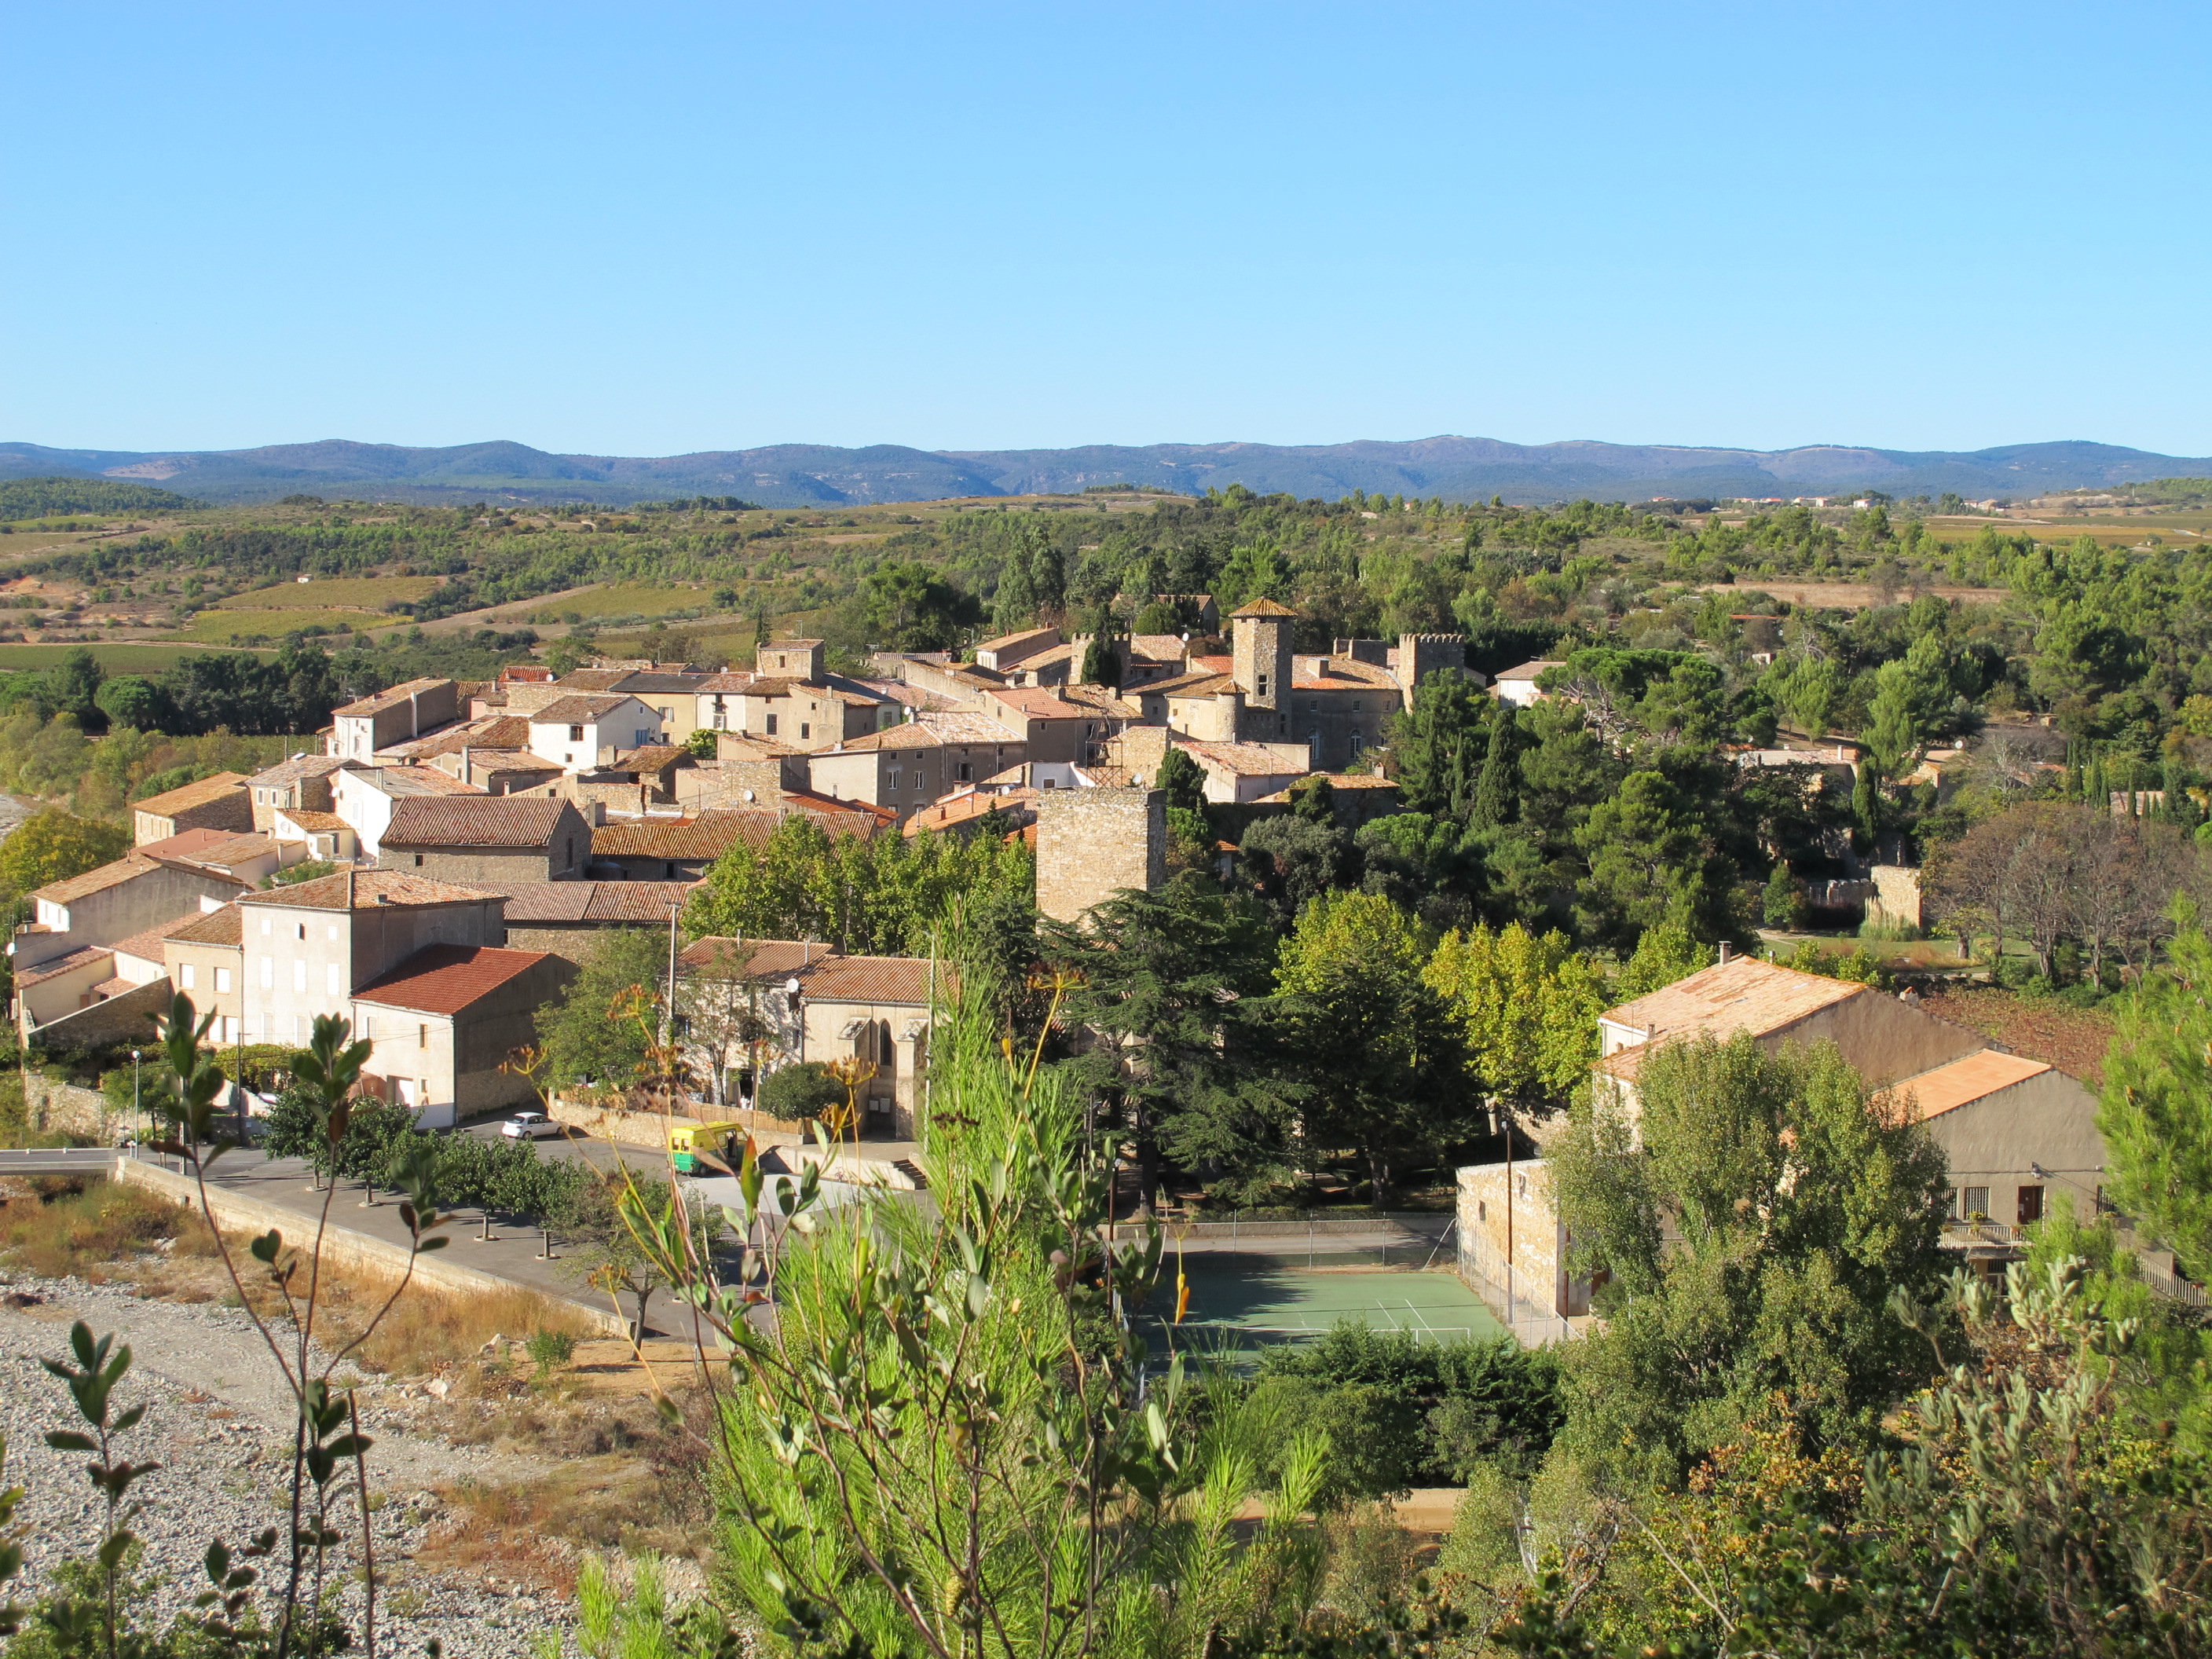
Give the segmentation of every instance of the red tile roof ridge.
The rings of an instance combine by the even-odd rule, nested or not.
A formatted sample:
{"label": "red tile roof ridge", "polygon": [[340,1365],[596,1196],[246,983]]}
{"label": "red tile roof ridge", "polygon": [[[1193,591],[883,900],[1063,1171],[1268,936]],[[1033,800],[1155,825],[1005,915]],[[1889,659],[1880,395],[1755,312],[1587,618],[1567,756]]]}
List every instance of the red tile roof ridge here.
{"label": "red tile roof ridge", "polygon": [[353,994],[354,1000],[413,1012],[444,1015],[456,1014],[540,964],[554,959],[550,953],[498,947],[443,944],[428,945]]}

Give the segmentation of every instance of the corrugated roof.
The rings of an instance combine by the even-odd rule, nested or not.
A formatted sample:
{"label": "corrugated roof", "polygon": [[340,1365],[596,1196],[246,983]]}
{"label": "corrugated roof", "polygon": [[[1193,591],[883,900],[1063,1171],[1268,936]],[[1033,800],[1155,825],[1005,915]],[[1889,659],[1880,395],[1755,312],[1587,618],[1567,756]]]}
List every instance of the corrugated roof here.
{"label": "corrugated roof", "polygon": [[434,688],[452,684],[441,677],[425,677],[411,680],[334,709],[333,717],[368,716],[408,702],[413,697]]}
{"label": "corrugated roof", "polygon": [[210,777],[131,804],[132,811],[166,816],[215,801],[244,789],[251,781],[246,775],[226,771]]}
{"label": "corrugated roof", "polygon": [[1961,1107],[2053,1069],[2048,1063],[1992,1048],[1980,1051],[1895,1084],[1888,1092],[1894,1097],[1911,1097],[1922,1120]]}
{"label": "corrugated roof", "polygon": [[242,896],[240,904],[331,910],[367,909],[383,904],[397,906],[429,906],[481,901],[499,896],[483,889],[440,882],[395,871],[345,871],[317,879]]}
{"label": "corrugated roof", "polygon": [[494,947],[433,945],[416,953],[391,971],[354,993],[354,1000],[408,1011],[447,1016],[456,1014],[542,963],[556,959],[545,953]]}
{"label": "corrugated roof", "polygon": [[1751,957],[1739,957],[1692,975],[1668,987],[1605,1012],[1603,1020],[1644,1033],[1647,1042],[1705,1035],[1724,1038],[1742,1031],[1759,1036],[1782,1030],[1819,1011],[1868,991],[1864,985],[1796,970]]}
{"label": "corrugated roof", "polygon": [[382,846],[542,848],[550,846],[568,808],[563,800],[479,795],[457,799],[416,797],[399,800],[380,841]]}
{"label": "corrugated roof", "polygon": [[568,696],[556,699],[527,716],[532,726],[551,724],[592,724],[631,699],[624,696]]}

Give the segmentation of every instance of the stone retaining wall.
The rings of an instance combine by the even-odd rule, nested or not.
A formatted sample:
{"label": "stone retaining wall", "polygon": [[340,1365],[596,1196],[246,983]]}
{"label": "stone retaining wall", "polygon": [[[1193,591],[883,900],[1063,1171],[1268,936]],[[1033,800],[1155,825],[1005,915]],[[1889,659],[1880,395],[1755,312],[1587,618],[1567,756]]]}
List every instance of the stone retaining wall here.
{"label": "stone retaining wall", "polygon": [[129,1111],[118,1112],[103,1092],[50,1079],[33,1070],[23,1073],[27,1121],[33,1130],[61,1133],[86,1139],[99,1146],[116,1146],[133,1127]]}
{"label": "stone retaining wall", "polygon": [[[628,1339],[628,1323],[610,1312],[493,1274],[449,1261],[441,1254],[414,1257],[413,1281],[434,1291],[457,1297],[523,1290],[572,1310],[607,1335]],[[207,1206],[222,1228],[260,1235],[274,1227],[296,1240],[308,1230],[301,1214],[210,1184],[206,1189]],[[410,1252],[398,1244],[332,1224],[324,1232],[323,1259],[341,1269],[350,1267],[396,1274],[408,1271]],[[199,1187],[191,1176],[125,1157],[118,1161],[115,1178],[198,1208],[200,1200]]]}

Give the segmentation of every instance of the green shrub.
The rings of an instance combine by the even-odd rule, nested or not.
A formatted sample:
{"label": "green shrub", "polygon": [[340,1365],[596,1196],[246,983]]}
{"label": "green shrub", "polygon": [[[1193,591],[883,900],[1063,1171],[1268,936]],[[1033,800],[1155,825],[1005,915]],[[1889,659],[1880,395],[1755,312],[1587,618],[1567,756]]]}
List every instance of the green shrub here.
{"label": "green shrub", "polygon": [[758,1109],[787,1121],[818,1118],[832,1109],[845,1105],[848,1092],[821,1062],[805,1061],[787,1066],[770,1075],[762,1085],[757,1100]]}

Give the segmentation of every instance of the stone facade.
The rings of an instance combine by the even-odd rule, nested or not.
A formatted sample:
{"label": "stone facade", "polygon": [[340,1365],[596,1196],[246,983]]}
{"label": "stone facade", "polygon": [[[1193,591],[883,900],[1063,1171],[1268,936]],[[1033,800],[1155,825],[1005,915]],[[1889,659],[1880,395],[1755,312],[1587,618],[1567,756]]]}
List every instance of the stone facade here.
{"label": "stone facade", "polygon": [[1036,906],[1047,916],[1071,922],[1121,889],[1158,890],[1165,882],[1165,793],[1157,789],[1102,787],[1041,792],[1036,803]]}

